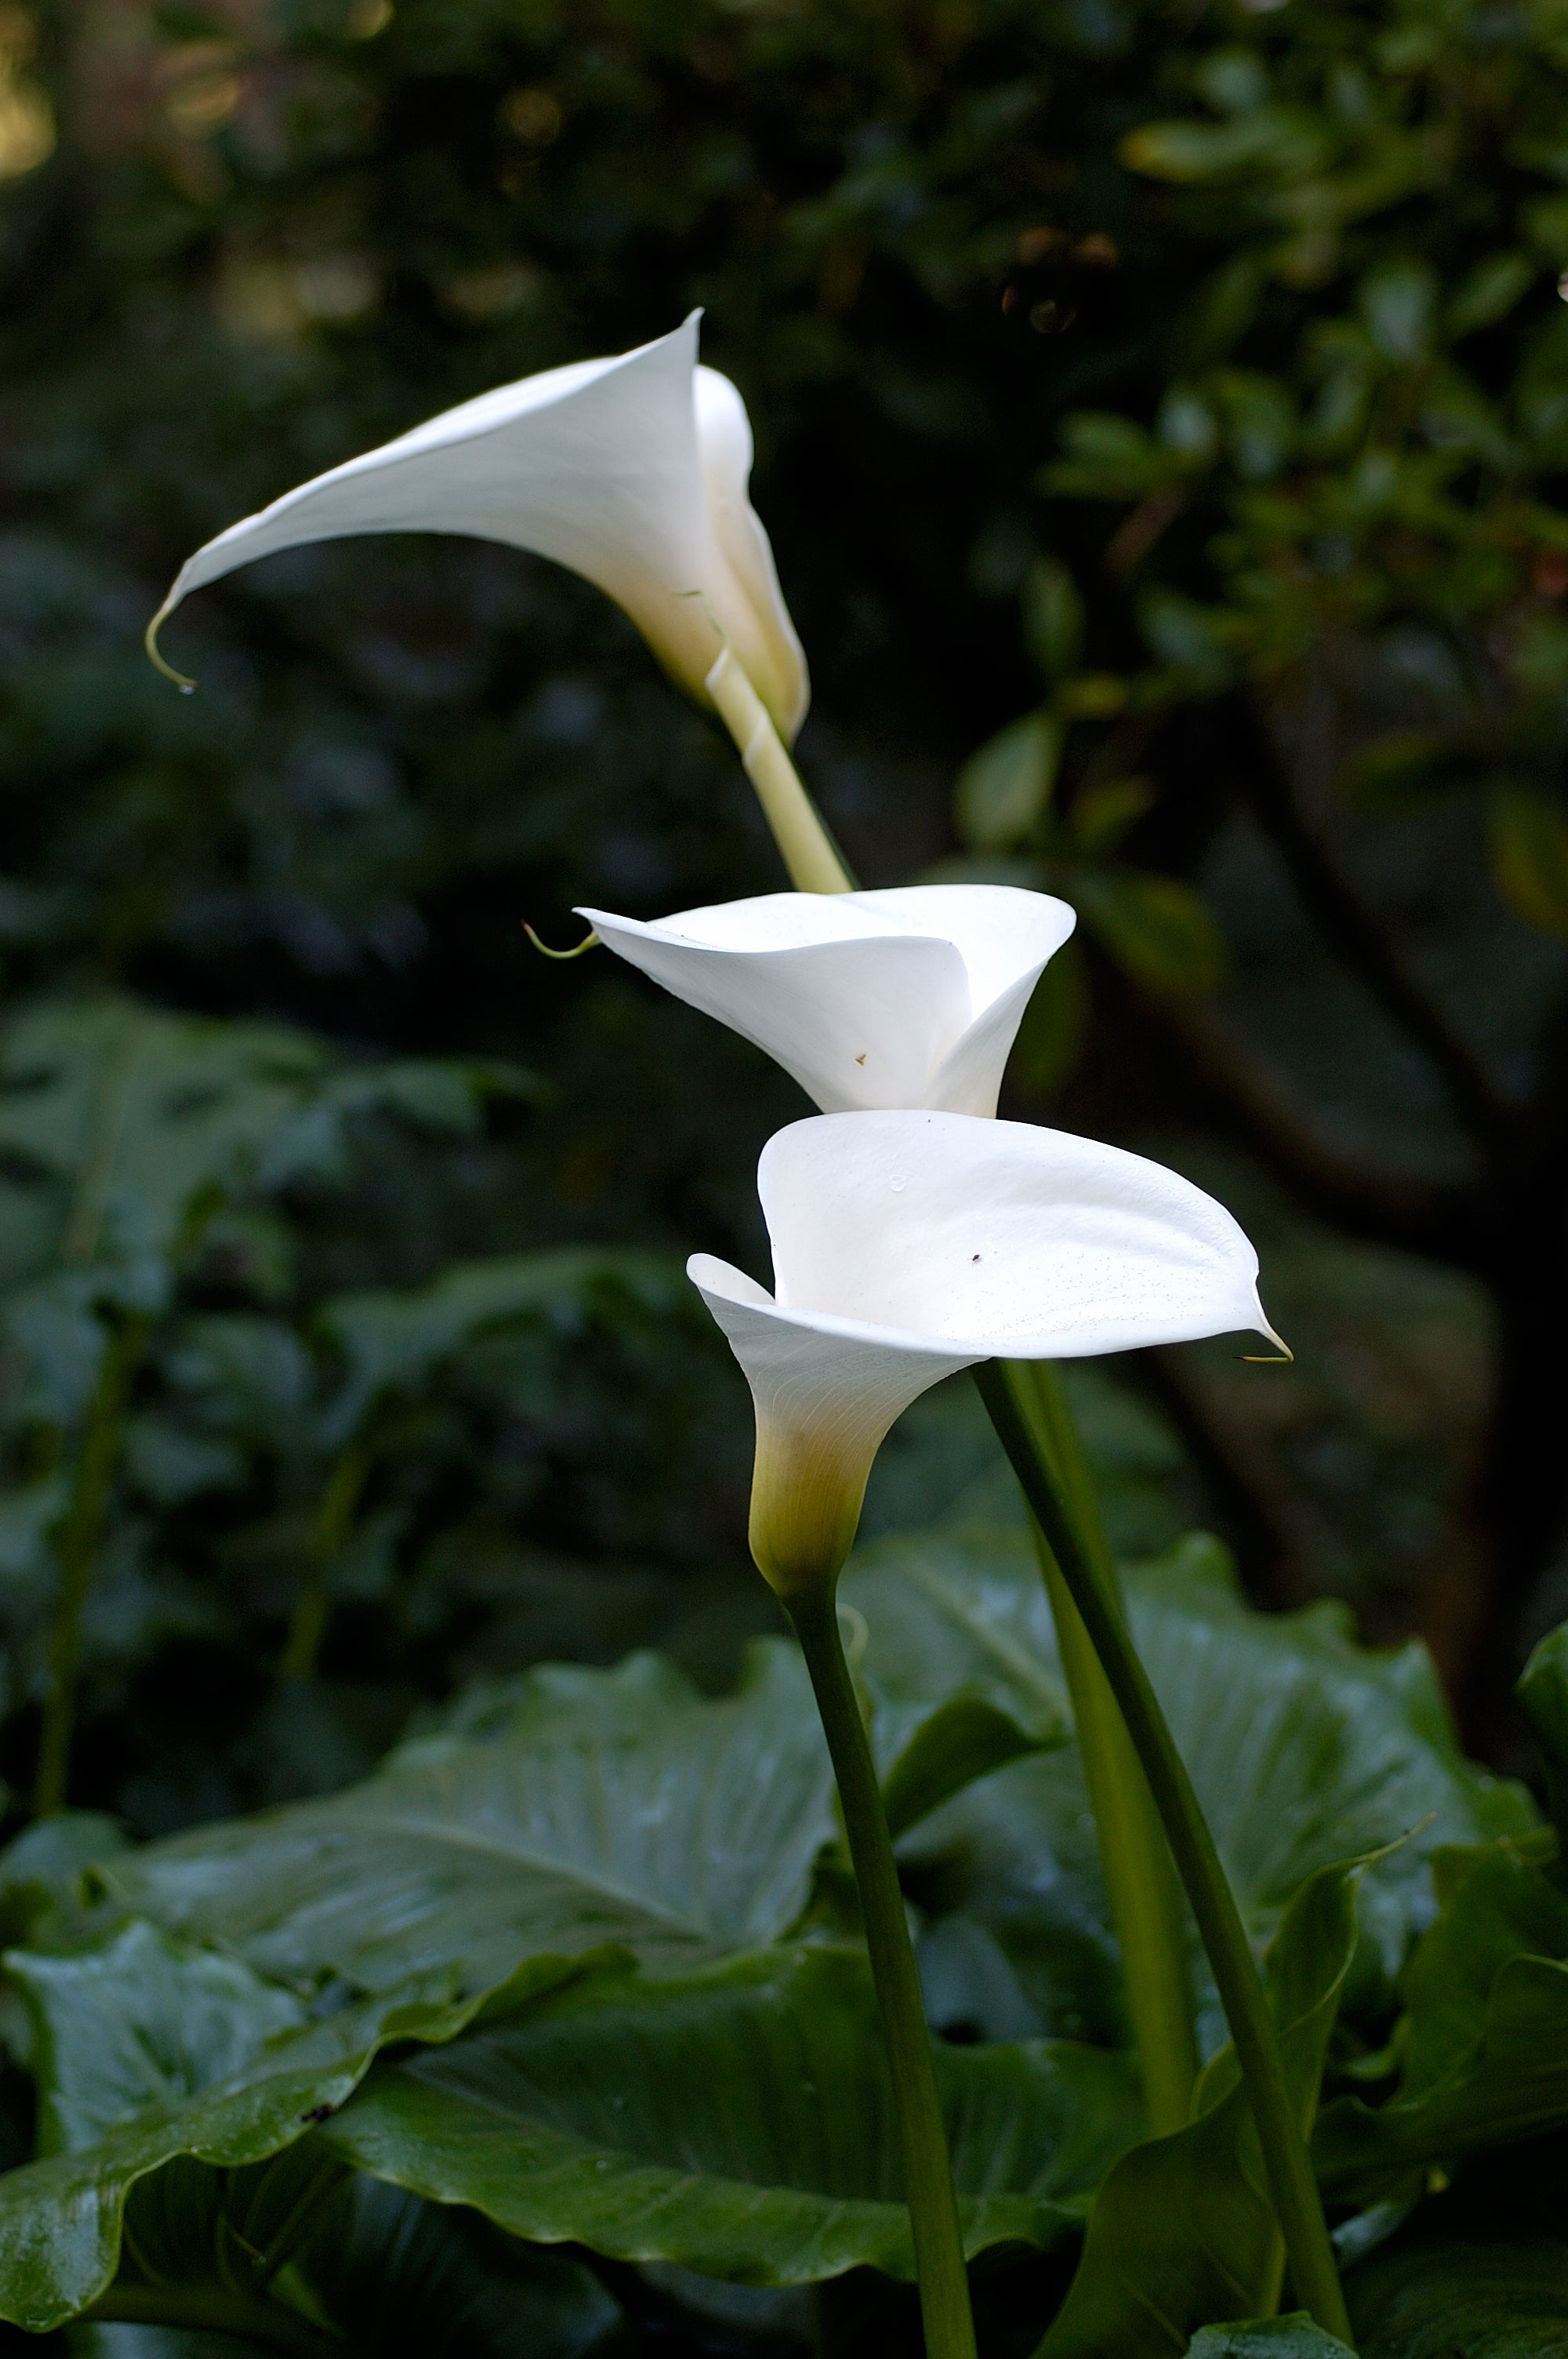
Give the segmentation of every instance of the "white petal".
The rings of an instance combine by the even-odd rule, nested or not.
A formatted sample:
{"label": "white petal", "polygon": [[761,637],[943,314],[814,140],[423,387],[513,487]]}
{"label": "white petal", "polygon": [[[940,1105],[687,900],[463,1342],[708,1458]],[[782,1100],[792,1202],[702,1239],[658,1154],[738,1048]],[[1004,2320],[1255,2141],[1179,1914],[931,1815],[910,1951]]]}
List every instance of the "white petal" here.
{"label": "white petal", "polygon": [[[920,1103],[933,1071],[968,1026],[969,1000],[965,963],[952,944],[931,937],[896,933],[853,906],[854,896],[780,895],[712,910],[687,911],[651,926],[585,908],[580,911],[605,944],[681,998],[733,1028],[777,1060],[816,1103],[831,1111]],[[743,914],[752,939],[745,947],[732,940]]]}
{"label": "white petal", "polygon": [[726,636],[785,737],[794,736],[809,699],[803,655],[780,593],[765,535],[747,499],[751,437],[738,393],[715,373],[697,369],[696,312],[677,331],[622,356],[568,364],[481,396],[296,489],[216,538],[185,563],[159,615],[160,623],[189,592],[261,557],[294,546],[373,531],[427,530],[467,534],[523,548],[568,566],[622,604],[672,674],[697,697]]}
{"label": "white petal", "polygon": [[895,1348],[948,1346],[962,1358],[1079,1356],[1249,1329],[1272,1337],[1257,1296],[1257,1256],[1238,1224],[1217,1201],[1165,1167],[1091,1140],[1021,1125],[919,1111],[816,1117],[790,1126],[768,1143],[759,1165],[759,1190],[773,1244],[777,1304],[801,1319]]}
{"label": "white petal", "polygon": [[973,1013],[969,1026],[950,1046],[916,1103],[932,1109],[983,1116],[994,1116],[1005,1066],[1031,997],[1044,968],[1072,934],[1077,919],[1070,905],[1053,897],[1003,886],[954,886],[894,888],[855,897],[894,923],[914,921],[951,940],[965,959]]}
{"label": "white petal", "polygon": [[650,925],[589,908],[580,910],[608,946],[680,997],[728,1025],[773,1057],[826,1112],[933,1105],[964,1113],[993,1114],[1003,1067],[1029,996],[1045,962],[1073,929],[1072,909],[1049,897],[1000,886],[917,887],[840,895],[782,894],[682,912]]}
{"label": "white petal", "polygon": [[687,1270],[730,1343],[753,1392],[757,1435],[751,1508],[751,1544],[759,1567],[780,1595],[817,1585],[836,1573],[853,1542],[867,1480],[877,1449],[895,1418],[920,1394],[973,1357],[907,1338],[898,1346],[782,1311],[756,1282],[710,1256],[695,1256]]}

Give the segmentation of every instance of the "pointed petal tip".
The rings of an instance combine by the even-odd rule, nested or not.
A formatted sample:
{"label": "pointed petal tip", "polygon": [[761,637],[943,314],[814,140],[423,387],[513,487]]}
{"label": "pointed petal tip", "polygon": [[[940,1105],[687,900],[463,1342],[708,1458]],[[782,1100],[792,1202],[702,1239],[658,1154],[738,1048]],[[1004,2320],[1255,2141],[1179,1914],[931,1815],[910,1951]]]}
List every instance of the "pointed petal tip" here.
{"label": "pointed petal tip", "polygon": [[1295,1356],[1292,1350],[1270,1322],[1259,1299],[1256,1303],[1256,1315],[1251,1324],[1256,1332],[1265,1336],[1279,1348],[1277,1353],[1271,1354],[1240,1354],[1242,1364],[1262,1365],[1290,1365],[1294,1364]]}

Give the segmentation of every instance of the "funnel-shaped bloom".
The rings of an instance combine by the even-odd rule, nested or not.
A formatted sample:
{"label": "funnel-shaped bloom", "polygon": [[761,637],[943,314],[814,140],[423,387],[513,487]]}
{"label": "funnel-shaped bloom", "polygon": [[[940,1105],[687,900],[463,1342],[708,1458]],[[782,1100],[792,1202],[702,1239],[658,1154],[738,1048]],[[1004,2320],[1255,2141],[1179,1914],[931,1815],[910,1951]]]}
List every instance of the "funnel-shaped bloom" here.
{"label": "funnel-shaped bloom", "polygon": [[1077,1357],[1249,1329],[1274,1339],[1258,1299],[1256,1252],[1225,1208],[1177,1174],[1138,1156],[1068,1134],[938,1112],[888,1112],[808,1118],[773,1136],[761,1157],[758,1186],[774,1258],[774,1294],[710,1256],[694,1256],[687,1267],[738,1357],[753,1391],[757,1433],[750,1539],[761,1571],[783,1597],[831,1580],[850,1548],[872,1459],[890,1425],[913,1400],[945,1375],[985,1359]]}
{"label": "funnel-shaped bloom", "polygon": [[926,1107],[977,1115],[994,1115],[1004,1065],[1035,982],[1076,924],[1072,908],[1051,897],[1002,886],[951,886],[826,895],[780,894],[681,912],[651,925],[583,908],[602,941],[679,997],[728,1025],[773,1057],[826,1112]]}
{"label": "funnel-shaped bloom", "polygon": [[624,608],[674,678],[702,702],[705,679],[728,639],[784,739],[794,738],[809,698],[805,658],[782,597],[766,535],[747,497],[753,446],[744,404],[731,382],[697,363],[697,312],[672,333],[622,356],[571,364],[489,392],[299,487],[221,534],[185,562],[153,626],[154,634],[189,592],[258,558],[306,543],[378,531],[425,530],[472,535],[550,557],[593,582]]}

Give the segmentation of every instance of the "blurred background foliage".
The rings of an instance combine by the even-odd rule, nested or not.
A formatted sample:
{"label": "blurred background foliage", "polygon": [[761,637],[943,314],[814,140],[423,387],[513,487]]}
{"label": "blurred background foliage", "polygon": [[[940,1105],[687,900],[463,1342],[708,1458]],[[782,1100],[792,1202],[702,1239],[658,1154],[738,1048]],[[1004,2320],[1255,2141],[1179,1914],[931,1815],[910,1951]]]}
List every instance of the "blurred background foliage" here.
{"label": "blurred background foliage", "polygon": [[[1552,503],[1568,451],[1567,17],[1552,0],[59,0],[0,8],[0,795],[5,801],[0,1064],[0,1601],[7,1647],[0,1759],[21,1816],[41,1741],[61,1791],[72,1661],[83,1670],[69,1794],[150,1832],[345,1780],[464,1679],[656,1641],[713,1684],[771,1612],[744,1557],[744,1391],[678,1275],[695,1245],[762,1265],[751,1176],[763,1137],[805,1107],[753,1052],[601,958],[548,966],[521,929],[572,940],[579,900],[648,916],[781,881],[732,752],[672,696],[628,625],[582,583],[499,547],[409,538],[296,551],[201,595],[168,634],[200,691],[182,700],[141,655],[145,621],[189,549],[302,478],[498,381],[654,336],[702,304],[706,355],[742,386],[759,438],[755,490],[816,679],[799,760],[867,883],[960,874],[1048,884],[1083,916],[1027,1021],[1007,1111],[1106,1134],[1182,1163],[1252,1226],[1294,1370],[1242,1369],[1224,1346],[1084,1373],[1077,1392],[1124,1546],[1152,1551],[1196,1516],[1227,1535],[1258,1599],[1348,1598],[1367,1636],[1426,1636],[1480,1745],[1509,1754],[1504,1696],[1524,1644],[1568,1607],[1563,1135],[1568,1128],[1568,520]],[[888,1447],[868,1511],[873,1534],[1006,1494],[963,1386],[932,1397]]]}

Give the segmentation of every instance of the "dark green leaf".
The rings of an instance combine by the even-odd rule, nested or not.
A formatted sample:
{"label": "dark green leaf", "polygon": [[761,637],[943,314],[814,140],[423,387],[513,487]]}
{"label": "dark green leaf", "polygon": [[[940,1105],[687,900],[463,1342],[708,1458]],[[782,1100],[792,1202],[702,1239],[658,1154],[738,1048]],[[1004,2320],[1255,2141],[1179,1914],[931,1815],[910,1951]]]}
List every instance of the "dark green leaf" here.
{"label": "dark green leaf", "polygon": [[452,1266],[426,1288],[405,1293],[384,1290],[336,1297],[324,1304],[319,1321],[347,1359],[347,1378],[329,1414],[332,1434],[346,1440],[376,1397],[390,1389],[416,1390],[438,1363],[483,1331],[528,1316],[580,1325],[597,1300],[616,1293],[658,1313],[685,1296],[679,1266],[656,1254],[589,1248],[566,1248]]}
{"label": "dark green leaf", "polygon": [[[1195,2330],[1230,2313],[1267,2317],[1278,2301],[1284,2258],[1257,2138],[1231,2050],[1227,2049],[1207,2067],[1195,2101],[1199,2115],[1181,2133],[1136,2147],[1112,2166],[1091,2212],[1083,2256],[1064,2307],[1042,2345],[1041,2359],[1179,2359]],[[1270,1952],[1266,1974],[1285,2071],[1304,2129],[1310,2129],[1327,2047],[1356,1943],[1355,1865],[1322,1869],[1292,1897]]]}
{"label": "dark green leaf", "polygon": [[1476,265],[1449,297],[1444,322],[1449,336],[1458,339],[1495,323],[1513,309],[1538,276],[1538,266],[1518,250],[1493,254]]}
{"label": "dark green leaf", "polygon": [[753,1649],[744,1682],[733,1699],[706,1701],[673,1667],[644,1654],[609,1672],[555,1666],[528,1675],[485,1739],[434,1734],[404,1746],[374,1778],[339,1795],[170,1840],[108,1864],[103,1881],[124,1904],[177,1929],[232,1948],[258,1969],[290,1983],[338,1972],[362,1987],[389,1990],[421,1973],[453,1971],[469,1991],[498,1983],[529,1954],[579,1952],[612,1940],[672,1966],[777,1938],[802,1910],[816,1853],[833,1832],[830,1770],[802,1665],[793,1647],[773,1640]]}
{"label": "dark green leaf", "polygon": [[1568,2359],[1568,2243],[1482,2245],[1457,2240],[1440,2243],[1424,2241],[1375,2255],[1350,2274],[1346,2288],[1360,2359]]}
{"label": "dark green leaf", "polygon": [[1158,990],[1202,994],[1217,988],[1227,976],[1228,959],[1225,940],[1215,919],[1190,886],[1176,879],[1140,871],[1086,866],[1075,874],[1068,890],[1085,920],[1119,964],[1138,981]]}
{"label": "dark green leaf", "polygon": [[1011,724],[969,758],[960,773],[955,791],[954,808],[957,829],[965,844],[979,852],[1007,852],[1026,840],[1048,807],[1061,756],[1063,735],[1059,723],[1047,713],[1036,712]]}
{"label": "dark green leaf", "polygon": [[1350,2359],[1346,2345],[1319,2328],[1307,2312],[1299,2311],[1281,2316],[1206,2326],[1195,2335],[1189,2347],[1189,2359]]}
{"label": "dark green leaf", "polygon": [[1022,612],[1025,644],[1047,680],[1055,684],[1076,669],[1081,654],[1084,632],[1084,605],[1071,573],[1057,559],[1041,557],[1032,562],[1022,592]]}
{"label": "dark green leaf", "polygon": [[1411,1964],[1405,2068],[1396,2097],[1375,2110],[1348,2096],[1325,2109],[1315,2151],[1321,2174],[1331,2185],[1376,2196],[1388,2176],[1501,2146],[1568,2122],[1568,1900],[1541,1869],[1554,1849],[1550,1836],[1439,1857],[1436,1864],[1444,1909]]}
{"label": "dark green leaf", "polygon": [[[473,2017],[480,2000],[451,2006],[414,1997],[345,2007],[313,2020],[304,2002],[263,1981],[237,1960],[192,1951],[148,1925],[133,1923],[100,1950],[62,1957],[12,1951],[5,1962],[31,2017],[45,2158],[0,2177],[0,2316],[39,2332],[58,2324],[103,2292],[117,2267],[125,2201],[135,2186],[181,2156],[226,2169],[259,2161],[298,2141],[319,2116],[345,2100],[384,2040],[449,2038]],[[524,1977],[533,1987],[572,1971],[561,1961],[542,1962]]]}
{"label": "dark green leaf", "polygon": [[320,2354],[345,2346],[372,2359],[419,2359],[427,2353],[471,2359],[573,2359],[600,2347],[620,2326],[620,2308],[592,2274],[576,2260],[520,2245],[472,2213],[440,2207],[352,2170],[317,2138],[304,2138],[267,2162],[225,2170],[182,2159],[135,2187],[127,2208],[125,2265],[100,2305],[101,2315],[201,2320],[257,2343],[308,2324],[320,2327]]}
{"label": "dark green leaf", "polygon": [[1490,848],[1494,873],[1505,898],[1528,922],[1555,936],[1568,935],[1568,816],[1550,795],[1524,788],[1506,787],[1492,794],[1488,807]]}
{"label": "dark green leaf", "polygon": [[1552,1820],[1558,1833],[1560,1854],[1568,1849],[1568,1624],[1563,1624],[1540,1641],[1532,1652],[1516,1690],[1530,1713],[1544,1759],[1548,1795]]}
{"label": "dark green leaf", "polygon": [[[546,2241],[571,2239],[618,2258],[674,2261],[701,2273],[756,2284],[806,2283],[864,2263],[908,2277],[913,2266],[885,2060],[867,1967],[860,1951],[782,1947],[674,1983],[611,1975],[583,1982],[579,1994],[489,2022],[434,2071],[418,2056],[381,2070],[321,2135],[358,2166],[442,2201],[471,2204],[514,2234]],[[1012,2240],[1046,2248],[1076,2225],[1081,2203],[1135,2127],[1138,2111],[1130,2060],[1109,2051],[1036,2044],[935,2051],[969,2251]]]}
{"label": "dark green leaf", "polygon": [[[1470,1768],[1458,1753],[1431,1664],[1419,1647],[1384,1655],[1356,1647],[1336,1607],[1260,1616],[1242,1604],[1218,1545],[1194,1538],[1159,1562],[1128,1573],[1131,1624],[1255,1935],[1271,1932],[1286,1900],[1305,1877],[1339,1856],[1400,1845],[1368,1867],[1359,1894],[1363,1940],[1354,1984],[1372,2011],[1386,2007],[1415,1937],[1433,1917],[1428,1863],[1436,1846],[1530,1828],[1534,1817],[1524,1795]],[[1013,1991],[1003,2025],[1119,2037],[1105,1904],[1078,1759],[1071,1749],[1018,1764],[946,1806],[903,1845],[922,1901],[939,1920],[929,1941],[984,1941],[991,1972]],[[870,1558],[879,1582],[933,1578],[968,1599],[972,1613],[1010,1637],[1041,1680],[1060,1678],[1044,1591],[1022,1534],[887,1540]],[[860,1597],[852,1571],[843,1593]]]}

